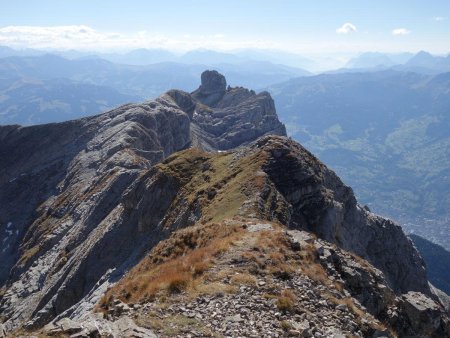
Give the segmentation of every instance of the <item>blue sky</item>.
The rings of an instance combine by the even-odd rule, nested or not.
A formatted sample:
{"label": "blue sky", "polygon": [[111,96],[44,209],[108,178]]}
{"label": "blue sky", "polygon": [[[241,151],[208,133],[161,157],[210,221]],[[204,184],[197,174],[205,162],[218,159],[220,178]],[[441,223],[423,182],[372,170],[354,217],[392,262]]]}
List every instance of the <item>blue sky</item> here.
{"label": "blue sky", "polygon": [[270,48],[302,53],[338,53],[372,51],[394,52],[427,50],[438,55],[450,52],[450,0],[373,1],[363,0],[292,1],[288,0],[269,1],[246,0],[208,1],[204,0],[164,1],[127,1],[49,0],[31,1],[15,0],[6,1],[0,0],[0,44],[16,47],[99,50],[115,50],[139,48],[163,48],[180,51],[198,48],[225,50],[244,48]]}

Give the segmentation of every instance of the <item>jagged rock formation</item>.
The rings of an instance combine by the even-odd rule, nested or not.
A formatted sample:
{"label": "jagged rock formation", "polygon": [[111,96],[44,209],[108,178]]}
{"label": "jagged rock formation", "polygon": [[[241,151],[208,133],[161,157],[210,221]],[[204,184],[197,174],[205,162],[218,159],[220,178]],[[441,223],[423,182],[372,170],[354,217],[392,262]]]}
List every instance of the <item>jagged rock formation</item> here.
{"label": "jagged rock formation", "polygon": [[197,90],[192,93],[192,96],[205,105],[211,107],[215,107],[220,100],[222,99],[226,92],[226,80],[224,76],[216,71],[204,71],[201,76],[201,85]]}
{"label": "jagged rock formation", "polygon": [[256,143],[271,149],[271,158],[265,166],[265,170],[276,187],[292,208],[289,223],[290,227],[303,229],[314,232],[320,237],[345,249],[351,251],[368,260],[378,268],[384,272],[392,288],[397,292],[405,292],[412,290],[430,294],[423,261],[409,240],[402,231],[400,226],[387,219],[375,215],[357,203],[351,188],[344,185],[334,172],[328,169],[305,149],[294,142],[288,142],[284,140],[263,139]]}
{"label": "jagged rock formation", "polygon": [[194,146],[207,150],[227,150],[255,140],[259,137],[270,134],[279,135],[286,135],[286,130],[283,124],[279,122],[274,103],[269,93],[265,92],[257,94],[253,91],[240,87],[226,88],[226,79],[216,71],[205,71],[201,78],[202,82],[199,88],[190,95],[181,91],[175,90],[170,91],[158,100],[163,100],[169,97],[192,118],[191,130]]}
{"label": "jagged rock formation", "polygon": [[[226,80],[216,72],[204,72],[200,89],[190,94],[174,89],[156,100],[137,105],[127,105],[98,116],[64,123],[24,128],[16,126],[0,127],[0,215],[2,250],[0,258],[4,263],[0,275],[2,287],[0,310],[4,328],[9,331],[22,326],[34,330],[54,320],[48,330],[65,333],[60,320],[70,317],[83,335],[88,328],[76,324],[92,321],[104,331],[119,330],[117,326],[93,317],[92,311],[109,287],[120,280],[116,291],[126,301],[131,298],[146,302],[150,300],[134,294],[148,287],[140,284],[126,292],[129,296],[120,294],[131,268],[131,276],[138,276],[154,264],[172,258],[180,250],[194,250],[201,245],[196,241],[174,241],[186,227],[200,228],[219,222],[222,226],[201,240],[204,246],[215,240],[219,234],[238,218],[270,222],[270,226],[295,229],[289,236],[303,238],[299,229],[320,237],[318,255],[325,257],[319,263],[327,269],[320,291],[335,279],[345,287],[344,295],[353,297],[372,318],[367,332],[375,334],[377,325],[386,325],[394,331],[406,335],[438,336],[449,331],[448,320],[442,307],[429,288],[422,260],[399,226],[370,212],[357,204],[351,189],[303,147],[285,137],[285,127],[278,121],[273,102],[268,93],[257,94],[244,88],[226,88]],[[336,323],[337,332],[366,332],[362,324],[353,330]],[[113,323],[123,314],[116,305],[110,313]],[[298,292],[309,287],[299,274]],[[415,298],[410,295],[420,295],[422,309],[412,303]],[[162,250],[158,243],[167,238],[171,245]],[[148,251],[161,253],[149,263]],[[298,257],[285,256],[295,266],[299,264]],[[419,325],[409,323],[418,316],[424,322]],[[228,152],[203,152],[238,148]],[[102,302],[107,309],[115,302]],[[278,249],[267,242],[269,251]],[[353,253],[335,254],[340,249]]]}

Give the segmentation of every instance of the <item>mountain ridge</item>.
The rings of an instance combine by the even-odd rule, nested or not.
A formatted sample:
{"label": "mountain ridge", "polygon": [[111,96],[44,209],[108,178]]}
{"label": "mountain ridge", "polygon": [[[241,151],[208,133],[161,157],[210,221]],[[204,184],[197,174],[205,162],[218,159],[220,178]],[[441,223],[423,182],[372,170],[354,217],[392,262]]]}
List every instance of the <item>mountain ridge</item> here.
{"label": "mountain ridge", "polygon": [[[429,287],[422,259],[398,225],[371,213],[357,203],[352,191],[330,170],[302,146],[287,138],[284,125],[278,120],[273,100],[268,93],[257,93],[240,87],[227,87],[225,78],[216,71],[205,71],[199,89],[191,93],[173,90],[152,101],[125,105],[100,115],[63,123],[28,127],[12,126],[0,127],[2,170],[0,174],[0,199],[6,207],[0,208],[1,240],[8,245],[0,254],[3,264],[1,273],[3,289],[0,304],[3,327],[9,331],[22,327],[35,331],[50,323],[46,330],[61,333],[58,320],[78,326],[77,333],[86,329],[70,322],[97,315],[91,313],[105,292],[141,261],[162,240],[177,236],[178,230],[215,222],[227,222],[237,217],[246,217],[258,222],[273,222],[285,230],[308,231],[324,241],[355,253],[370,262],[384,274],[374,295],[362,293],[361,299],[381,321],[398,331],[436,336],[450,330],[443,306]],[[360,273],[348,271],[345,278],[346,287],[356,295],[365,264]],[[93,320],[99,325],[120,325],[107,316]],[[382,294],[388,298],[377,307],[371,304]],[[429,305],[420,308],[414,304],[416,298]],[[423,324],[414,323],[414,316],[423,316]],[[186,244],[195,250],[197,243]],[[362,331],[364,324],[355,324]],[[400,247],[403,255],[396,254]]]}

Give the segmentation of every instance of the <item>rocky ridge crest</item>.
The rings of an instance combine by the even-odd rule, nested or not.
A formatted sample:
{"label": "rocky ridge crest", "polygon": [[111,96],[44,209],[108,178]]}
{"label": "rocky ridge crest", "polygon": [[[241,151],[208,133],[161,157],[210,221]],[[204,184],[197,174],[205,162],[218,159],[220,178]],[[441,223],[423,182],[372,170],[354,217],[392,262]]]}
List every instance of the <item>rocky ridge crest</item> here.
{"label": "rocky ridge crest", "polygon": [[[398,226],[358,205],[351,189],[303,147],[285,137],[285,128],[278,120],[273,101],[268,93],[257,94],[244,88],[226,88],[226,80],[216,72],[204,72],[200,89],[191,94],[173,90],[152,101],[137,105],[126,105],[98,116],[64,123],[23,128],[18,126],[0,127],[0,203],[1,239],[5,244],[0,254],[2,262],[0,311],[4,328],[9,331],[22,327],[35,330],[50,322],[55,325],[65,318],[81,323],[90,318],[105,331],[122,330],[112,323],[121,318],[118,312],[109,319],[92,319],[94,308],[110,287],[127,279],[127,272],[143,264],[163,240],[174,238],[187,227],[240,222],[241,226],[270,221],[270,226],[291,229],[291,237],[301,231],[316,234],[323,249],[316,248],[318,256],[325,258],[322,265],[327,269],[326,280],[340,279],[348,295],[362,304],[361,311],[369,313],[377,321],[397,332],[418,332],[426,337],[448,332],[448,320],[439,301],[429,288],[422,259]],[[350,261],[367,260],[368,264],[355,272],[331,253],[338,248],[352,253]],[[416,327],[412,320],[396,320],[399,310],[402,318],[418,315],[423,323]],[[310,285],[299,283],[297,292],[303,293]],[[58,327],[47,327],[48,332],[63,332]],[[336,325],[341,333],[351,328]],[[199,243],[190,243],[189,250],[196,249]],[[289,256],[294,266],[300,262]],[[365,332],[360,324],[355,332]],[[214,269],[213,259],[207,269]],[[423,299],[418,306],[413,299]],[[252,220],[243,223],[238,217]],[[124,330],[140,330],[130,326]],[[400,307],[406,302],[412,306]],[[148,298],[141,301],[149,305]]]}

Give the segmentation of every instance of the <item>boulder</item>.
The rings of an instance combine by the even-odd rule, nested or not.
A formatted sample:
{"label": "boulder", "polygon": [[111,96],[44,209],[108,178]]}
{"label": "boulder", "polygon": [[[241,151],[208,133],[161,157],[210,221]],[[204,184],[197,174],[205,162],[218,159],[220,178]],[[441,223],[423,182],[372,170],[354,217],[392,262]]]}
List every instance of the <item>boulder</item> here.
{"label": "boulder", "polygon": [[401,306],[404,311],[411,326],[413,332],[417,334],[417,336],[432,337],[442,337],[450,335],[450,329],[448,317],[443,315],[442,312],[441,306],[433,300],[420,292],[415,292],[411,291],[402,296]]}

